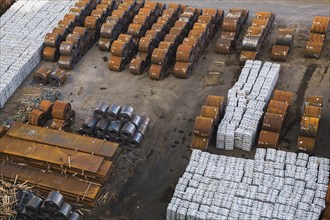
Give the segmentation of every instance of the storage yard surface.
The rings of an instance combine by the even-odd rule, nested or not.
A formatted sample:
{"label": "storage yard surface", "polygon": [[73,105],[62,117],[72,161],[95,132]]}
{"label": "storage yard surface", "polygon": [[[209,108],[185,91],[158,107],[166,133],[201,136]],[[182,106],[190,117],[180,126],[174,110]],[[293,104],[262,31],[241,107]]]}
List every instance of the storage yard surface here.
{"label": "storage yard surface", "polygon": [[[91,210],[90,214],[84,215],[88,219],[165,219],[167,206],[173,194],[175,185],[184,172],[191,154],[190,146],[194,121],[208,94],[227,96],[227,92],[237,80],[241,69],[238,58],[241,46],[232,54],[227,56],[216,54],[214,50],[215,44],[220,35],[219,31],[194,68],[191,77],[186,80],[176,78],[172,75],[160,81],[154,81],[149,79],[146,73],[138,76],[133,75],[126,70],[122,72],[113,72],[108,69],[108,62],[109,52],[100,51],[96,45],[85,55],[73,71],[68,72],[70,76],[63,86],[59,88],[62,94],[62,98],[70,101],[76,112],[76,122],[73,129],[79,129],[82,123],[101,101],[111,104],[115,103],[119,105],[129,104],[134,107],[137,112],[142,113],[152,119],[151,128],[141,147],[131,151],[125,148],[120,153],[110,180],[106,184],[105,189],[112,198],[100,206]],[[315,155],[330,158],[330,110],[329,106],[330,102],[330,51],[329,36],[321,58],[317,60],[303,58],[303,51],[308,38],[310,25],[315,15],[329,16],[329,2],[325,1],[162,1],[179,3],[201,8],[216,8],[223,9],[226,15],[229,8],[236,7],[248,9],[250,13],[248,24],[256,11],[268,10],[276,14],[273,26],[263,45],[260,60],[265,61],[270,61],[271,48],[275,40],[276,29],[282,27],[291,27],[295,29],[294,44],[287,61],[281,64],[280,76],[275,88],[295,93],[294,101],[289,110],[289,114],[285,122],[279,149],[295,152],[303,106],[305,98],[311,95],[323,95],[323,108],[315,148]],[[43,89],[50,86],[40,86],[34,83],[31,74],[0,111],[0,123],[15,115],[24,100],[39,97]],[[247,152],[237,149],[230,151],[215,149],[215,137],[207,150],[212,153],[253,159],[255,151]],[[42,61],[39,65],[50,66],[55,64]]]}

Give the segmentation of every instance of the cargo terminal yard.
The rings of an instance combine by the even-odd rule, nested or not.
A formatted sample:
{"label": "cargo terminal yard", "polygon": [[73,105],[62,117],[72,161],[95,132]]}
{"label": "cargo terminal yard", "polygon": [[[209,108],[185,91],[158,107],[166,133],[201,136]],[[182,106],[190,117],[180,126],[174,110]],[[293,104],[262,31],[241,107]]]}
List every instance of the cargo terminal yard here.
{"label": "cargo terminal yard", "polygon": [[1,4],[0,31],[0,187],[0,219],[249,219],[330,219],[329,173],[330,169],[330,68],[330,6],[328,1],[264,1],[153,1],[71,0],[49,1],[18,0]]}

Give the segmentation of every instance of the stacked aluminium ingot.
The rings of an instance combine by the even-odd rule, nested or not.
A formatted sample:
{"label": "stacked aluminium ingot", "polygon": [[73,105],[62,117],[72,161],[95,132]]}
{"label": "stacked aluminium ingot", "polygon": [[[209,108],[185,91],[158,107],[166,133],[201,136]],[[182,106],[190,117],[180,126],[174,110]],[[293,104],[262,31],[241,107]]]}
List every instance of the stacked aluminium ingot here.
{"label": "stacked aluminium ingot", "polygon": [[274,46],[273,44],[271,55],[271,60],[276,61],[280,61],[285,62],[291,49],[293,42],[293,30],[291,29],[285,28],[287,29],[279,29],[277,33],[276,42]]}
{"label": "stacked aluminium ingot", "polygon": [[323,97],[321,96],[309,96],[305,102],[305,105],[302,119],[300,125],[300,136],[298,137],[297,148],[302,151],[306,151],[308,153],[313,154],[314,152],[315,144],[315,140],[318,130],[319,122],[321,118],[322,109],[323,101]]}
{"label": "stacked aluminium ingot", "polygon": [[208,146],[209,143],[212,137],[214,127],[218,126],[222,116],[224,108],[224,97],[220,96],[218,96],[208,95],[206,102],[203,106],[201,110],[200,116],[197,116],[195,122],[193,131],[194,133],[192,139],[191,147],[195,149],[206,150],[207,150]]}
{"label": "stacked aluminium ingot", "polygon": [[66,40],[61,43],[60,48],[60,53],[59,64],[60,68],[67,69],[73,69],[75,64],[79,62],[82,56],[86,54],[88,50],[96,41],[99,37],[99,31],[101,23],[105,21],[106,16],[108,16],[112,11],[114,4],[114,0],[103,0],[98,4],[97,4],[95,9],[91,11],[90,15],[83,19],[82,19],[84,27],[80,27],[79,25],[75,27],[71,34],[67,35]]}
{"label": "stacked aluminium ingot", "polygon": [[216,9],[207,9],[202,9],[202,15],[199,16],[197,21],[189,32],[188,37],[184,38],[182,44],[177,48],[176,55],[176,61],[173,72],[174,76],[187,79],[190,76],[193,66],[198,60],[201,54],[207,46],[209,42],[214,36],[221,24],[223,16],[223,11]]}
{"label": "stacked aluminium ingot", "polygon": [[233,48],[235,48],[236,44],[235,42],[238,38],[244,26],[245,25],[249,15],[249,11],[245,9],[233,8],[231,8],[226,16],[225,16],[222,27],[222,31],[221,35],[216,44],[216,53],[223,54],[230,54]]}
{"label": "stacked aluminium ingot", "polygon": [[[144,7],[140,8],[140,9],[137,15],[135,15],[131,24],[129,24],[128,29],[126,35],[131,37],[133,42],[131,46],[126,44],[129,42],[120,42],[120,39],[114,41],[111,47],[111,55],[109,59],[109,69],[117,71],[122,71],[127,63],[129,63],[134,56],[136,55],[138,48],[142,49],[145,53],[153,49],[153,40],[150,38],[142,38],[151,27],[156,21],[162,12],[165,5],[157,2],[145,2]],[[127,53],[123,52],[126,50],[130,51]],[[139,66],[137,71],[139,72]]]}
{"label": "stacked aluminium ingot", "polygon": [[255,60],[260,52],[261,46],[266,36],[272,25],[273,21],[275,18],[275,14],[271,12],[267,12],[261,11],[260,12],[256,12],[256,16],[252,21],[252,23],[248,29],[243,39],[242,45],[243,49],[241,52],[240,57],[240,62],[243,66],[246,60]]}
{"label": "stacked aluminium ingot", "polygon": [[287,113],[289,105],[291,105],[293,100],[293,93],[285,91],[279,90],[275,90],[273,99],[269,103],[266,114],[264,116],[262,125],[262,129],[259,136],[258,143],[258,147],[271,148],[277,148],[279,143],[281,130]]}
{"label": "stacked aluminium ingot", "polygon": [[330,17],[327,17],[315,16],[310,31],[309,39],[305,48],[304,55],[305,58],[313,58],[317,59],[320,58],[322,49],[323,48],[326,37],[327,32],[329,29],[329,25]]}

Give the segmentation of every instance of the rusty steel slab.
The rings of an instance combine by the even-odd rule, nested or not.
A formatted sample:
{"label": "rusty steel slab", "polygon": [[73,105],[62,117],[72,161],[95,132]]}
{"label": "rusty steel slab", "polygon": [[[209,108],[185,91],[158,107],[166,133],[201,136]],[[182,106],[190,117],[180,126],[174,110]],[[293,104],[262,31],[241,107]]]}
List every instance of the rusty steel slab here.
{"label": "rusty steel slab", "polygon": [[42,161],[48,162],[48,163],[86,171],[91,172],[96,174],[105,158],[96,155],[92,155],[80,152],[73,151],[71,150],[53,147],[46,145],[36,143],[23,140],[14,139],[9,137],[2,137],[0,140],[0,153],[6,154],[33,160]]}
{"label": "rusty steel slab", "polygon": [[118,143],[111,142],[102,140],[95,138],[87,137],[76,134],[54,130],[36,126],[18,123],[15,123],[9,130],[6,135],[15,138],[34,142],[44,144],[80,151],[82,152],[94,154],[108,158],[112,158],[118,148]]}

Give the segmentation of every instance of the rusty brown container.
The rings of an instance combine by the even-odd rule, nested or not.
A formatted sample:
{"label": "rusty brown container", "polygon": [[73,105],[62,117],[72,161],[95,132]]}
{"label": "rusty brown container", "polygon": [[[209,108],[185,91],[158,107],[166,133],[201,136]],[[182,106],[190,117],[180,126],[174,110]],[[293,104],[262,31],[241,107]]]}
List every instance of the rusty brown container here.
{"label": "rusty brown container", "polygon": [[212,118],[214,123],[214,126],[218,125],[219,121],[219,108],[217,107],[215,107],[203,105],[200,113],[200,116],[208,118]]}
{"label": "rusty brown container", "polygon": [[39,105],[39,110],[45,113],[46,113],[47,118],[51,118],[52,116],[53,103],[47,100],[42,100]]}
{"label": "rusty brown container", "polygon": [[322,43],[318,42],[307,42],[307,44],[304,51],[304,57],[306,58],[310,58],[319,59],[321,55],[321,53],[323,46],[323,41]]}
{"label": "rusty brown container", "polygon": [[209,143],[209,138],[205,137],[198,136],[194,134],[192,137],[192,141],[191,146],[192,149],[196,149],[203,150],[203,151],[207,150]]}
{"label": "rusty brown container", "polygon": [[215,49],[216,53],[221,54],[230,54],[231,52],[232,47],[233,43],[233,41],[229,39],[224,39],[220,38],[216,43],[216,45]]}
{"label": "rusty brown container", "polygon": [[246,60],[255,60],[257,56],[257,51],[254,51],[242,50],[240,56],[240,64],[243,65],[245,64]]}
{"label": "rusty brown container", "polygon": [[52,71],[49,69],[45,67],[43,67],[39,68],[35,73],[34,71],[33,77],[34,81],[38,83],[39,84],[40,84],[44,85],[48,83],[48,79],[50,74],[51,74]]}
{"label": "rusty brown container", "polygon": [[53,118],[61,119],[66,120],[68,120],[70,118],[71,112],[71,104],[67,102],[63,101],[62,101],[56,100],[58,101],[55,101],[53,106],[52,113]]}
{"label": "rusty brown container", "polygon": [[154,64],[152,64],[149,70],[149,73],[148,74],[150,79],[155,80],[160,80],[164,78],[165,76],[164,69],[162,65]]}
{"label": "rusty brown container", "polygon": [[262,130],[269,131],[271,131],[275,132],[280,133],[281,131],[284,119],[284,116],[279,114],[275,114],[267,112],[264,117],[262,126]]}
{"label": "rusty brown container", "polygon": [[323,105],[323,97],[321,96],[310,96],[306,99],[305,104],[306,105],[308,105],[322,107]]}
{"label": "rusty brown container", "polygon": [[176,55],[176,59],[177,61],[188,62],[192,63],[194,59],[193,46],[185,45],[181,44],[177,49]]}
{"label": "rusty brown container", "polygon": [[289,104],[287,103],[274,100],[271,100],[268,105],[267,112],[276,114],[285,115],[286,115],[288,108]]}
{"label": "rusty brown container", "polygon": [[208,118],[199,116],[197,116],[195,122],[193,130],[194,134],[198,136],[206,137],[210,138],[212,137],[213,127],[214,123],[212,118]]}
{"label": "rusty brown container", "polygon": [[70,128],[69,123],[68,125],[67,121],[60,119],[59,119],[53,118],[55,119],[52,119],[50,126],[51,129],[58,130],[68,131]]}
{"label": "rusty brown container", "polygon": [[108,66],[110,70],[121,72],[124,68],[124,65],[123,58],[118,56],[110,55],[109,58]]}
{"label": "rusty brown container", "polygon": [[141,59],[133,59],[130,63],[129,67],[129,71],[134,74],[137,75],[141,75],[143,72],[145,68],[145,61]]}
{"label": "rusty brown container", "polygon": [[279,142],[279,138],[280,134],[275,132],[261,130],[258,141],[258,147],[268,148],[272,148],[276,149],[278,146]]}
{"label": "rusty brown container", "polygon": [[313,137],[315,138],[317,134],[319,122],[319,118],[307,117],[303,116],[301,121],[300,128],[300,133],[302,136]]}
{"label": "rusty brown container", "polygon": [[294,94],[291,92],[280,90],[275,90],[274,95],[272,99],[273,100],[287,103],[287,104],[291,105],[293,100]]}
{"label": "rusty brown container", "polygon": [[315,139],[311,137],[299,136],[298,139],[297,144],[297,148],[302,151],[306,152],[310,154],[313,154],[314,153]]}
{"label": "rusty brown container", "polygon": [[272,48],[271,56],[271,60],[276,61],[285,62],[287,59],[289,53],[290,47],[288,46],[278,45],[274,45]]}
{"label": "rusty brown container", "polygon": [[29,124],[39,126],[44,126],[47,121],[47,117],[45,113],[37,109],[33,109],[29,114],[28,116],[28,120]]}
{"label": "rusty brown container", "polygon": [[58,60],[60,56],[59,49],[57,48],[49,47],[45,47],[43,50],[43,59],[47,61],[51,61],[54,62],[58,61]]}
{"label": "rusty brown container", "polygon": [[192,64],[188,62],[185,62],[177,61],[175,64],[173,72],[173,75],[178,78],[181,78],[186,79],[190,77],[192,69]]}
{"label": "rusty brown container", "polygon": [[304,109],[303,116],[318,118],[321,118],[322,108],[323,107],[314,106],[310,105],[306,105]]}

